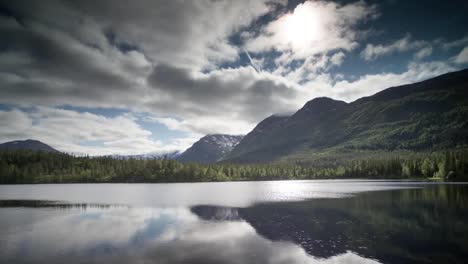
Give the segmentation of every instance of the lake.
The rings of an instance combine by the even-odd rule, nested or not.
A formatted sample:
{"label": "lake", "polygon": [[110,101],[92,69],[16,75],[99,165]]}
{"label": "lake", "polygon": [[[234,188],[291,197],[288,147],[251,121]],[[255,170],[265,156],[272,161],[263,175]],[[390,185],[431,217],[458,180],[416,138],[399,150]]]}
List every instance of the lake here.
{"label": "lake", "polygon": [[357,180],[324,180],[320,181],[291,181],[156,184],[67,184],[45,185],[0,185],[0,263],[286,263],[464,263],[468,257],[468,183],[439,183]]}

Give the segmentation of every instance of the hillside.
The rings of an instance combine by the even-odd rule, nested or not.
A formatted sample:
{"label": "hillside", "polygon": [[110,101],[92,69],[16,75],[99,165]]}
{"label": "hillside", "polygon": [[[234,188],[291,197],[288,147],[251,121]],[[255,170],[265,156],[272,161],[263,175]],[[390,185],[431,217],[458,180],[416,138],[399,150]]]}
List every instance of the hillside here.
{"label": "hillside", "polygon": [[367,153],[396,152],[433,151],[468,147],[468,70],[462,70],[417,83],[389,88],[374,95],[348,103],[327,98],[317,98],[310,101],[294,114],[288,117],[277,118],[270,117],[259,123],[223,160],[232,162],[264,162],[284,160],[293,161],[309,161],[319,159],[360,156]]}
{"label": "hillside", "polygon": [[28,150],[41,151],[48,152],[59,153],[59,151],[44,143],[40,141],[36,140],[29,139],[27,140],[19,140],[7,142],[0,144],[0,150]]}
{"label": "hillside", "polygon": [[208,135],[203,137],[198,141],[194,143],[191,147],[177,157],[176,159],[183,162],[215,163],[221,159],[235,147],[244,136],[223,135],[219,134],[214,135]]}

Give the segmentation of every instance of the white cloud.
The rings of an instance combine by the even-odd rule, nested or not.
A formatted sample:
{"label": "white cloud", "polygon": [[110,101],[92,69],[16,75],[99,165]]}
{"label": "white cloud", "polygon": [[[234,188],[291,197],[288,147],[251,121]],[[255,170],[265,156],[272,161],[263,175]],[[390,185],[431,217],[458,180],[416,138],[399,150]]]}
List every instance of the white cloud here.
{"label": "white cloud", "polygon": [[152,133],[138,125],[135,117],[129,114],[124,114],[114,117],[106,117],[89,113],[84,113],[68,110],[45,107],[38,107],[35,111],[27,112],[16,109],[5,111],[0,111],[0,138],[1,142],[29,138],[40,140],[64,152],[70,152],[79,154],[102,155],[120,154],[125,155],[129,154],[160,153],[184,149],[190,146],[196,139],[187,142],[182,139],[177,139],[165,144],[160,141],[152,139]]}
{"label": "white cloud", "polygon": [[447,50],[449,49],[456,48],[462,46],[466,46],[464,45],[468,44],[468,34],[460,39],[455,40],[453,41],[447,42],[442,44],[442,48]]}
{"label": "white cloud", "polygon": [[345,56],[346,55],[342,52],[338,52],[338,53],[333,54],[331,58],[330,59],[331,63],[334,65],[341,65],[343,63]]}
{"label": "white cloud", "polygon": [[370,74],[362,76],[355,81],[339,80],[333,84],[333,80],[329,75],[325,74],[319,75],[316,79],[304,84],[303,96],[309,98],[324,96],[330,97],[339,100],[350,102],[362,97],[372,95],[387,88],[391,87],[420,81],[446,73],[455,70],[453,67],[443,62],[429,62],[425,63],[413,62],[408,65],[408,70],[400,74],[392,73]]}
{"label": "white cloud", "polygon": [[32,121],[26,114],[19,110],[15,109],[10,111],[0,111],[0,125],[1,129],[0,132],[2,136],[2,139],[16,139],[19,133],[25,133],[32,125]]}
{"label": "white cloud", "polygon": [[353,49],[358,45],[356,41],[357,33],[354,26],[360,22],[373,17],[377,15],[375,7],[367,5],[362,1],[342,6],[332,2],[316,1],[307,1],[297,6],[293,12],[285,14],[266,25],[258,36],[248,39],[245,44],[246,49],[253,52],[259,52],[271,50],[276,50],[282,52],[287,52],[291,55],[291,59],[303,59],[317,54],[326,53],[330,51],[340,49],[349,51]]}
{"label": "white cloud", "polygon": [[329,72],[333,66],[338,66],[342,64],[345,58],[345,53],[341,52],[337,52],[330,56],[322,54],[322,55],[311,56],[305,59],[304,59],[301,64],[298,60],[297,64],[300,66],[292,67],[291,61],[288,60],[288,53],[285,53],[277,59],[278,67],[271,74],[282,76],[286,79],[293,82],[301,84],[310,80],[314,79],[319,75],[325,72]]}
{"label": "white cloud", "polygon": [[431,55],[433,51],[433,48],[431,47],[427,47],[422,49],[417,52],[416,51],[415,58],[420,59],[422,59]]}
{"label": "white cloud", "polygon": [[454,62],[459,64],[463,64],[468,63],[468,46],[467,46],[455,57]]}
{"label": "white cloud", "polygon": [[71,3],[74,8],[83,12],[86,16],[95,21],[103,28],[111,29],[115,34],[116,42],[130,43],[139,46],[154,62],[165,63],[170,63],[176,66],[193,67],[212,67],[211,63],[237,59],[238,55],[238,48],[229,43],[228,37],[235,32],[248,25],[255,19],[273,9],[276,1],[272,0],[252,1],[211,1],[207,0],[195,1],[159,1],[149,0],[128,2],[124,0],[118,1],[110,0],[98,1],[85,0]]}
{"label": "white cloud", "polygon": [[328,56],[324,55],[316,55],[318,56],[309,57],[303,61],[303,63],[298,67],[294,69],[290,69],[290,65],[280,66],[275,70],[274,74],[279,74],[283,76],[287,79],[292,81],[298,83],[312,79],[314,79],[318,73],[318,72],[323,71],[328,69],[330,65],[330,60]]}
{"label": "white cloud", "polygon": [[214,117],[196,117],[183,120],[180,121],[174,118],[168,117],[151,117],[146,120],[163,124],[171,130],[178,131],[183,131],[192,133],[200,137],[207,134],[222,134],[227,132],[228,130],[230,135],[240,135],[248,133],[252,129],[255,124],[242,120],[223,120],[222,118]]}
{"label": "white cloud", "polygon": [[427,53],[431,54],[428,49],[430,48],[429,43],[422,41],[416,41],[412,39],[410,35],[406,35],[406,36],[392,43],[385,45],[380,44],[378,45],[371,44],[367,44],[365,48],[361,53],[361,57],[368,61],[373,60],[379,57],[397,52],[403,52],[420,48],[425,47],[426,50],[420,54],[418,53],[421,58],[427,55]]}
{"label": "white cloud", "polygon": [[[40,24],[69,35],[79,42],[97,49],[102,53],[106,53],[108,42],[113,45],[136,48],[155,63],[170,63],[174,65],[195,68],[213,67],[212,63],[234,60],[238,58],[238,48],[228,41],[229,36],[247,26],[257,18],[283,4],[283,1],[271,0],[251,1],[247,0],[229,1],[212,1],[208,0],[188,1],[142,0],[129,2],[124,0],[104,0],[97,2],[92,0],[72,1],[67,2],[52,0],[41,3],[32,3],[26,0],[18,0],[7,4],[8,10],[22,19],[27,25],[34,24]],[[7,20],[10,24],[13,20]]]}

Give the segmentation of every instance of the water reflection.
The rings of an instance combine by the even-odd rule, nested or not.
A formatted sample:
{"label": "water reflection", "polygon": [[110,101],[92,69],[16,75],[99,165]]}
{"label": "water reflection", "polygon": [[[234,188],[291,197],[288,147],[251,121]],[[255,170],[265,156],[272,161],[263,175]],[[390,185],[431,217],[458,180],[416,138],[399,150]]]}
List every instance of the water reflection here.
{"label": "water reflection", "polygon": [[11,208],[19,207],[42,208],[48,208],[46,207],[66,209],[71,208],[80,208],[84,210],[91,208],[98,208],[102,209],[114,207],[129,207],[124,205],[117,205],[103,204],[95,203],[97,204],[89,203],[71,203],[63,201],[36,200],[0,200],[0,208],[4,208],[13,207]]}
{"label": "water reflection", "polygon": [[319,199],[297,202],[274,202],[258,204],[250,207],[194,206],[149,207],[89,204],[76,204],[64,202],[20,200],[0,200],[0,263],[294,263],[463,263],[468,255],[468,227],[465,223],[468,218],[468,190],[466,185],[432,185],[422,189],[407,189],[364,193],[351,197],[339,199]]}
{"label": "water reflection", "polygon": [[328,259],[317,259],[307,254],[302,247],[288,241],[272,241],[260,236],[250,224],[238,218],[230,218],[227,213],[229,209],[223,213],[215,212],[218,217],[225,213],[225,220],[209,221],[201,219],[186,208],[170,208],[162,209],[150,208],[94,207],[78,208],[71,205],[65,210],[48,210],[48,217],[33,221],[19,230],[12,230],[8,227],[16,226],[14,214],[18,217],[24,216],[25,211],[39,212],[43,209],[25,207],[16,209],[8,208],[0,209],[2,215],[10,215],[10,222],[2,222],[0,257],[0,263],[348,263],[352,262],[365,263],[378,263],[358,256],[350,252],[346,252]]}
{"label": "water reflection", "polygon": [[192,211],[205,220],[222,220],[225,215],[232,215],[249,223],[261,235],[273,241],[291,241],[305,249],[307,253],[319,258],[326,258],[352,251],[362,256],[379,260],[385,263],[464,263],[468,253],[468,227],[466,223],[468,216],[468,186],[435,185],[421,189],[409,189],[394,191],[364,193],[356,196],[344,199],[318,199],[300,202],[263,204],[248,208],[231,209],[202,206],[193,207]]}

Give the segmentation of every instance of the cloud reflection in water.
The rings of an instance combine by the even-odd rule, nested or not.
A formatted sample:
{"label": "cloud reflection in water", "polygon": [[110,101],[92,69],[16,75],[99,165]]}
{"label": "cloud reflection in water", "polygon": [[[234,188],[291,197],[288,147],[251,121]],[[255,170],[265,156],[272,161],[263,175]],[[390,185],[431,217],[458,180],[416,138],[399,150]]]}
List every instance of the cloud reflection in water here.
{"label": "cloud reflection in water", "polygon": [[[288,241],[272,241],[260,236],[250,224],[238,217],[234,210],[223,210],[214,213],[219,216],[212,220],[201,219],[188,208],[134,208],[118,207],[102,208],[71,208],[59,210],[48,208],[0,208],[2,215],[7,214],[11,216],[1,224],[5,227],[1,232],[0,263],[87,263],[91,262],[102,263],[241,263],[379,263],[373,260],[367,259],[350,252],[325,259],[317,259],[307,254],[302,247]],[[22,217],[26,213],[43,215],[40,219],[32,220],[13,232],[9,227],[15,226],[16,217]],[[45,209],[48,213],[46,218],[43,214]]]}

